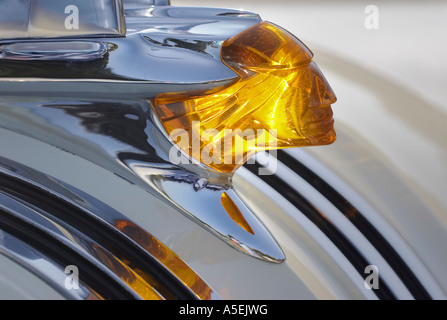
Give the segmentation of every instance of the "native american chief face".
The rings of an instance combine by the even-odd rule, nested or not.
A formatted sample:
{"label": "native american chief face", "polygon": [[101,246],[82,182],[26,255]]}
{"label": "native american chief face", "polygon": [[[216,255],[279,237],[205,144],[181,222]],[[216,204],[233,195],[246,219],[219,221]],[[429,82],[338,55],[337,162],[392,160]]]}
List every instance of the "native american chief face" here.
{"label": "native american chief face", "polygon": [[[268,22],[262,22],[224,42],[221,53],[221,60],[239,75],[239,79],[230,85],[218,91],[202,96],[159,97],[155,100],[156,110],[164,127],[181,149],[193,157],[218,171],[233,172],[257,151],[264,150],[329,144],[335,141],[336,135],[334,130],[331,106],[336,100],[335,95],[324,77],[312,59],[312,53],[302,42],[285,30]],[[180,134],[179,127],[187,132],[188,141],[179,142]],[[200,150],[194,150],[194,137],[200,139]],[[203,160],[204,155],[208,156],[208,160]]]}

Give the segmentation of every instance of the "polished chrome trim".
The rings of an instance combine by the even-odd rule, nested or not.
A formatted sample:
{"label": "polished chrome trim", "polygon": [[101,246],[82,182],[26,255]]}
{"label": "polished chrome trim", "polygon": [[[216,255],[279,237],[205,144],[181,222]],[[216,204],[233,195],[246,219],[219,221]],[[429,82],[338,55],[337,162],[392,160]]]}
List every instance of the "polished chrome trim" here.
{"label": "polished chrome trim", "polygon": [[[0,174],[31,186],[47,194],[48,201],[64,201],[66,208],[73,207],[80,211],[76,215],[80,221],[87,220],[82,223],[83,228],[77,229],[75,221],[63,222],[70,217],[54,216],[50,213],[41,212],[37,206],[32,210],[24,208],[17,214],[19,218],[36,227],[53,238],[55,242],[60,242],[97,266],[116,281],[125,286],[129,286],[121,279],[132,279],[139,276],[99,243],[92,239],[97,233],[84,233],[83,229],[96,226],[106,230],[103,236],[114,238],[125,249],[113,248],[117,253],[125,251],[126,259],[132,260],[131,255],[136,256],[143,260],[135,265],[144,270],[144,261],[161,270],[165,275],[158,273],[157,279],[163,282],[167,275],[177,282],[183,292],[189,292],[186,298],[191,299],[195,297],[199,299],[221,299],[218,295],[189,267],[174,253],[155,238],[116,211],[84,193],[60,181],[13,162],[0,158]],[[129,277],[118,274],[116,270],[129,273]],[[5,198],[2,206],[14,200]],[[0,197],[4,197],[1,192]],[[148,260],[149,256],[152,262]]]}
{"label": "polished chrome trim", "polygon": [[22,79],[12,78],[0,78],[0,95],[7,95],[36,96],[48,96],[65,98],[70,97],[94,98],[100,96],[105,96],[108,98],[122,99],[132,97],[132,99],[147,99],[154,98],[157,94],[167,92],[181,92],[186,91],[205,92],[214,88],[227,85],[235,80],[232,78],[214,81],[191,83],[160,82],[156,80],[144,81],[119,80],[97,79],[56,79],[26,78]]}
{"label": "polished chrome trim", "polygon": [[123,0],[115,0],[114,5],[114,7],[115,13],[117,17],[117,21],[118,31],[121,36],[125,36],[127,31],[126,24],[125,14],[124,9]]}
{"label": "polished chrome trim", "polygon": [[[231,246],[251,256],[270,262],[279,263],[285,260],[284,253],[266,228],[245,205],[231,187],[206,186],[207,180],[191,174],[191,179],[183,177],[181,171],[173,171],[171,176],[164,170],[157,170],[150,166],[140,163],[129,163],[130,168],[150,186],[159,191],[162,196],[189,218],[198,223]],[[221,198],[224,193],[230,197],[240,211],[252,232],[243,229],[232,219],[221,203]],[[202,180],[205,185],[199,186]]]}
{"label": "polished chrome trim", "polygon": [[[67,38],[78,38],[82,37],[86,38],[105,37],[123,37],[126,33],[126,28],[122,0],[97,0],[83,3],[66,0],[23,0],[21,1],[3,1],[0,4],[0,38],[12,40],[38,38],[44,39]],[[77,9],[79,14],[78,18],[80,22],[77,28],[68,29],[65,23],[69,13],[75,14],[70,10],[67,14],[66,9],[74,5]],[[22,14],[22,16],[17,17],[18,14]]]}
{"label": "polished chrome trim", "polygon": [[[371,264],[380,265],[381,277],[398,299],[431,299],[433,293],[440,298],[440,294],[426,281],[432,279],[425,267],[412,264],[408,264],[408,255],[414,255],[406,245],[398,243],[399,252],[393,245],[400,239],[397,235],[388,240],[390,235],[395,233],[386,222],[380,220],[380,215],[376,212],[360,198],[355,191],[346,186],[342,180],[329,171],[330,170],[304,150],[289,149],[278,151],[278,159],[277,170],[271,183],[279,190],[277,183],[281,180],[283,184],[288,184],[298,199],[303,194],[309,203],[309,207],[313,207],[324,216],[328,223],[332,224],[346,237],[346,241],[351,242],[358,250]],[[351,198],[368,213],[367,217],[349,202]],[[259,161],[255,167],[246,165],[253,173],[261,165]],[[380,233],[375,226],[378,222],[382,226]],[[402,249],[407,259],[403,259],[400,255]],[[322,179],[320,175],[324,176],[328,181]],[[303,212],[305,207],[298,207]],[[321,223],[316,223],[317,226],[321,227]],[[342,191],[344,195],[340,194],[338,190]],[[376,223],[373,224],[369,219]]]}
{"label": "polished chrome trim", "polygon": [[22,42],[0,45],[0,58],[4,59],[21,61],[26,60],[30,60],[34,61],[38,60],[43,61],[89,61],[103,58],[110,48],[106,43],[90,41],[73,40],[71,41],[54,41]]}
{"label": "polished chrome trim", "polygon": [[[90,40],[92,47],[100,46],[108,50],[99,54],[91,53],[90,60],[81,62],[73,61],[73,55],[45,52],[54,59],[44,60],[35,52],[26,52],[28,47],[49,48],[49,43],[64,46],[64,41],[34,40],[11,44],[9,40],[0,43],[7,48],[19,48],[21,60],[8,59],[12,54],[0,56],[0,94],[11,96],[3,99],[3,106],[8,105],[12,95],[26,96],[34,102],[16,105],[11,112],[25,112],[37,122],[42,123],[39,138],[32,131],[33,124],[22,125],[23,118],[12,116],[17,120],[8,123],[0,120],[1,125],[14,131],[29,135],[95,162],[102,167],[107,165],[118,166],[126,178],[163,200],[234,248],[249,255],[266,261],[278,263],[285,260],[285,256],[278,244],[258,218],[243,204],[231,188],[231,177],[213,170],[186,158],[188,164],[176,165],[169,162],[169,153],[174,144],[158,121],[149,100],[161,92],[176,92],[193,91],[197,94],[203,94],[213,89],[230,84],[238,79],[238,75],[221,61],[220,52],[224,41],[258,23],[261,19],[258,15],[243,11],[227,9],[156,6],[140,7],[134,1],[126,3],[125,11],[127,32],[125,38],[104,38],[99,42]],[[235,221],[222,205],[221,197],[224,192],[228,194],[254,233],[249,233]],[[100,115],[94,119],[99,133],[84,127],[82,119],[90,113]],[[126,118],[126,109],[129,114],[137,113],[138,125]],[[60,129],[59,124],[62,118],[73,124]],[[101,131],[101,127],[109,122],[114,123],[111,130]],[[68,131],[71,135],[69,142],[60,140]],[[55,136],[50,133],[62,129],[62,136]],[[113,140],[110,144],[102,145],[102,139]],[[89,152],[86,146],[98,148],[96,152]],[[134,136],[121,134],[132,131]],[[105,157],[98,160],[98,153]],[[89,124],[93,119],[85,119]],[[90,41],[83,38],[84,44]]]}
{"label": "polished chrome trim", "polygon": [[[122,177],[146,191],[154,195],[216,236],[227,244],[242,252],[263,260],[277,263],[285,260],[285,256],[278,244],[258,218],[238,200],[238,196],[232,193],[230,175],[223,175],[198,163],[189,162],[187,158],[184,164],[173,165],[169,159],[169,152],[173,148],[173,144],[160,124],[149,101],[145,100],[108,100],[69,98],[24,98],[23,103],[12,97],[3,97],[0,110],[3,116],[0,120],[0,126],[61,148],[86,159]],[[222,205],[221,198],[223,192],[231,193],[242,214],[252,229],[256,231],[254,235],[241,228],[230,216]],[[28,125],[22,126],[25,119]]]}
{"label": "polished chrome trim", "polygon": [[291,164],[284,159],[283,152],[278,152],[278,163],[276,175],[278,177],[286,183],[298,193],[304,196],[314,208],[324,216],[325,220],[332,225],[356,248],[359,253],[363,255],[368,264],[363,266],[363,270],[359,269],[360,274],[364,274],[364,268],[368,265],[372,264],[379,268],[381,285],[384,283],[389,287],[397,299],[413,299],[413,296],[390,265],[389,261],[381,254],[370,240],[352,221],[335,207],[329,200],[301,176],[296,173],[294,163],[291,168],[287,166]]}
{"label": "polished chrome trim", "polygon": [[[227,85],[239,77],[220,60],[220,52],[223,41],[260,22],[259,16],[241,11],[226,9],[157,6],[125,10],[127,31],[125,38],[116,38],[90,39],[86,37],[80,37],[72,40],[88,42],[108,48],[107,52],[87,65],[77,63],[67,54],[65,59],[71,63],[55,63],[55,61],[35,61],[32,54],[24,55],[20,61],[11,61],[4,53],[0,58],[0,93],[5,94],[11,89],[26,94],[53,95],[61,92],[96,93],[108,92],[112,94],[116,91],[128,93],[136,92],[137,97],[141,97],[146,90],[145,98],[154,97],[156,93],[194,91],[199,94],[221,86]],[[4,46],[15,45],[30,45],[37,46],[52,42],[63,46],[63,39],[38,39],[8,40],[2,39],[0,45]],[[88,85],[93,81],[99,85],[94,89],[88,89]],[[35,90],[36,79],[40,79],[43,83]],[[128,88],[129,82],[139,89]],[[53,87],[50,81],[57,81],[57,86]],[[156,84],[151,89],[144,84]],[[63,62],[63,56],[59,55],[58,61]],[[80,78],[86,83],[78,83]]]}
{"label": "polished chrome trim", "polygon": [[[343,282],[347,281],[358,293],[362,297],[369,300],[378,300],[374,290],[365,290],[364,283],[364,276],[358,272],[342,252],[321,229],[303,214],[298,208],[288,201],[272,186],[262,181],[257,173],[253,173],[244,166],[236,171],[234,179],[235,189],[243,201],[266,221],[273,224],[273,234],[278,236],[280,242],[287,254],[289,250],[303,250],[307,252],[302,259],[304,264],[309,254],[314,259],[316,254],[323,265],[311,263],[309,271],[317,277],[325,276],[321,280],[324,286],[333,291],[338,292],[335,296],[346,296],[346,294],[338,291],[346,288]],[[310,288],[316,283],[310,280]],[[306,239],[304,243],[300,243],[300,239]],[[266,198],[261,200],[257,198]]]}
{"label": "polished chrome trim", "polygon": [[[138,276],[128,268],[112,254],[100,245],[77,231],[67,224],[57,220],[48,213],[11,195],[0,190],[0,228],[7,230],[23,240],[32,246],[38,246],[45,253],[58,258],[58,263],[61,268],[70,265],[77,265],[80,269],[80,277],[91,278],[86,281],[88,286],[94,286],[100,295],[109,299],[142,299],[141,293],[131,287],[127,279],[135,280]],[[95,285],[90,281],[102,279],[101,283]],[[103,290],[113,285],[114,290]],[[92,273],[92,269],[99,269],[99,272]],[[66,263],[61,265],[61,259]]]}
{"label": "polished chrome trim", "polygon": [[41,252],[37,250],[31,245],[26,243],[14,236],[0,229],[0,254],[2,254],[31,272],[47,283],[64,297],[67,299],[80,300],[100,300],[103,298],[86,285],[82,283],[79,283],[79,289],[67,290],[64,285],[65,280],[67,276],[64,272],[64,268]]}
{"label": "polished chrome trim", "polygon": [[123,0],[123,4],[125,9],[132,8],[139,8],[151,6],[170,6],[170,0]]}
{"label": "polished chrome trim", "polygon": [[[351,187],[330,169],[308,152],[301,150],[287,150],[286,152],[314,174],[332,189],[334,189],[340,195],[341,199],[345,199],[346,203],[352,205],[359,214],[382,236],[389,247],[387,250],[392,250],[396,252],[394,259],[403,260],[400,262],[406,265],[406,267],[401,268],[396,265],[394,269],[398,268],[400,272],[404,272],[408,269],[413,275],[410,274],[409,282],[413,276],[427,292],[427,295],[437,299],[444,299],[445,296],[438,284],[424,264],[397,232],[390,225],[377,210],[362,197]],[[414,287],[413,291],[418,289]]]}
{"label": "polished chrome trim", "polygon": [[[258,178],[275,189],[284,198],[280,201],[287,201],[293,205],[305,216],[321,230],[343,254],[350,262],[359,274],[363,274],[365,267],[371,264],[366,258],[349,240],[350,239],[327,219],[324,213],[319,211],[305,196],[296,191],[296,189],[277,175],[263,175]],[[373,291],[379,299],[388,300],[394,300],[396,297],[389,286],[385,282],[381,281],[379,289]],[[244,166],[255,175],[261,166],[257,162],[256,164],[246,165]]]}
{"label": "polished chrome trim", "polygon": [[[386,282],[388,276],[395,273],[406,287],[414,298],[419,300],[430,299],[431,297],[425,288],[399,254],[384,237],[365,217],[361,212],[324,180],[304,165],[291,153],[287,151],[279,151],[278,154],[279,161],[304,180],[309,184],[333,205],[337,210],[338,215],[342,214],[371,244],[383,258],[389,266],[379,268],[383,271],[382,276]],[[351,235],[351,239],[355,242],[358,247],[362,240],[354,240],[353,236],[354,232],[349,232],[348,228],[346,227],[341,230]],[[368,252],[371,257],[374,250],[360,250],[363,252]],[[399,284],[390,286],[401,292],[403,290],[398,290]],[[373,264],[378,265],[379,258],[371,258],[376,262]],[[395,281],[388,279],[389,284]],[[389,271],[385,270],[390,267],[393,269]],[[326,209],[324,214],[328,215]],[[405,299],[408,297],[401,297]]]}

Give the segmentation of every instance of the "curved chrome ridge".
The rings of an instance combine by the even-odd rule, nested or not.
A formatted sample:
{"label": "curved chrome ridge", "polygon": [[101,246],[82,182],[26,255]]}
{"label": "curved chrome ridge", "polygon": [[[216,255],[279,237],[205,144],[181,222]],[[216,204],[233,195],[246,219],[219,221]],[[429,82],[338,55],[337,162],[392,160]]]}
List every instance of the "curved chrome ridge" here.
{"label": "curved chrome ridge", "polygon": [[[0,127],[26,135],[60,148],[95,163],[160,198],[234,248],[251,256],[271,262],[281,262],[285,260],[284,253],[269,232],[256,217],[238,198],[231,189],[230,176],[221,174],[196,163],[173,165],[169,159],[169,153],[173,145],[160,125],[151,105],[147,100],[118,100],[37,98],[3,97],[0,106]],[[249,233],[230,217],[221,204],[222,192],[227,192],[235,203],[254,234]],[[27,121],[27,126],[23,126],[23,121]]]}
{"label": "curved chrome ridge", "polygon": [[[256,158],[256,164],[245,166],[244,170],[238,171],[235,183],[237,187],[241,187],[241,178],[250,180],[250,186],[254,185],[265,193],[271,193],[273,188],[276,193],[276,202],[287,203],[299,210],[300,217],[314,224],[330,242],[334,244],[355,269],[358,276],[363,276],[365,262],[372,264],[379,268],[382,272],[380,289],[373,292],[381,299],[411,299],[422,300],[437,299],[443,296],[442,291],[428,270],[416,255],[412,248],[408,246],[386,220],[362,197],[309,151],[300,149],[278,150],[276,171],[274,175],[266,176],[258,176],[255,172],[263,163]],[[249,204],[251,200],[247,195],[247,185],[236,189]],[[321,240],[322,235],[313,235]],[[263,157],[270,157],[267,153]]]}
{"label": "curved chrome ridge", "polygon": [[[227,85],[239,77],[220,60],[220,49],[223,41],[254,25],[260,21],[259,16],[242,11],[221,9],[159,6],[138,7],[139,1],[131,6],[126,6],[125,13],[127,32],[125,38],[113,38],[105,36],[102,40],[86,37],[80,38],[83,48],[91,48],[88,61],[80,59],[84,54],[61,54],[65,47],[70,46],[68,38],[49,39],[0,40],[0,45],[10,50],[3,52],[0,48],[0,93],[22,92],[21,94],[32,95],[42,92],[49,94],[66,95],[70,93],[82,93],[93,94],[108,93],[128,97],[129,94],[135,94],[139,97],[150,98],[161,92],[179,92],[188,91],[205,92],[211,89]],[[35,55],[36,51],[45,53],[47,57],[58,56],[50,61],[41,61],[41,55]],[[17,53],[11,56],[11,47],[19,49],[20,61],[17,61]],[[93,49],[99,47],[108,49],[100,54]],[[52,45],[54,52],[48,51]],[[35,83],[42,80],[42,84]]]}
{"label": "curved chrome ridge", "polygon": [[[162,92],[180,92],[193,90],[200,94],[235,81],[239,77],[221,61],[220,54],[223,41],[262,21],[258,15],[243,11],[224,9],[159,6],[167,1],[156,1],[150,6],[144,1],[124,2],[127,31],[125,38],[107,38],[93,40],[86,37],[76,40],[60,39],[0,41],[0,92],[4,97],[0,107],[1,117],[0,126],[39,139],[96,163],[159,197],[233,247],[251,256],[270,262],[281,262],[285,260],[284,253],[268,231],[231,189],[231,176],[214,171],[196,162],[180,165],[173,165],[168,157],[173,144],[158,121],[149,100]],[[222,204],[224,193],[230,198],[237,213],[235,218]],[[19,95],[25,99],[7,98],[8,95]]]}
{"label": "curved chrome ridge", "polygon": [[[0,158],[0,173],[31,185],[75,207],[80,208],[85,215],[94,219],[96,224],[101,225],[112,231],[118,232],[156,260],[170,274],[178,279],[196,298],[208,300],[220,300],[220,296],[198,275],[172,251],[158,240],[123,215],[74,187],[14,162]],[[152,299],[163,299],[162,295],[146,283],[146,278],[142,278],[141,271],[132,270],[132,265],[125,261],[114,253],[115,249],[106,248],[86,234],[56,217],[52,216],[36,207],[30,207],[16,199],[9,197],[0,190],[0,210],[6,210],[10,214],[36,227],[53,238],[101,268],[101,270],[125,288],[129,287],[132,294],[139,298]],[[19,248],[5,248],[0,242],[0,252],[4,252],[25,267],[32,271],[40,271],[34,262],[22,257],[23,253]],[[67,295],[63,287],[64,281],[60,282],[48,272],[43,272],[46,279],[63,293]],[[40,252],[38,255],[42,261],[53,266],[50,270],[54,269],[56,264]],[[87,290],[82,288],[74,298],[79,298],[81,293]],[[17,209],[12,211],[11,207]]]}
{"label": "curved chrome ridge", "polygon": [[[34,225],[40,230],[52,236],[55,240],[64,244],[69,248],[74,249],[79,246],[79,252],[84,252],[88,260],[93,261],[96,259],[100,260],[103,248],[101,248],[96,244],[86,239],[83,239],[81,235],[71,232],[71,230],[65,228],[56,221],[52,221],[36,208],[30,207],[13,198],[9,197],[0,191],[0,210],[4,216],[5,212],[17,219],[22,221],[26,224]],[[127,276],[128,279],[131,273],[129,269],[125,269],[125,275],[119,275],[114,273],[104,266],[97,264],[102,267],[102,271],[117,282],[122,282],[122,286],[125,287],[124,280]],[[36,268],[32,262],[26,263],[24,259],[20,260],[21,249],[17,249],[14,252],[10,252],[10,256],[21,262],[23,266],[34,272]],[[109,267],[120,264],[118,260],[108,252],[104,250],[104,252],[110,259],[108,262],[110,263]],[[47,266],[51,260],[47,258],[40,253],[38,257],[46,262]],[[54,287],[61,289],[64,282],[60,283]],[[53,277],[51,282],[53,284],[58,281]],[[139,295],[131,293],[137,298]],[[65,266],[59,266],[63,270]]]}
{"label": "curved chrome ridge", "polygon": [[84,41],[59,41],[57,42],[38,42],[16,43],[1,45],[0,48],[0,57],[3,59],[23,61],[21,60],[64,61],[89,61],[103,58],[104,56],[110,49],[108,45],[100,42]]}

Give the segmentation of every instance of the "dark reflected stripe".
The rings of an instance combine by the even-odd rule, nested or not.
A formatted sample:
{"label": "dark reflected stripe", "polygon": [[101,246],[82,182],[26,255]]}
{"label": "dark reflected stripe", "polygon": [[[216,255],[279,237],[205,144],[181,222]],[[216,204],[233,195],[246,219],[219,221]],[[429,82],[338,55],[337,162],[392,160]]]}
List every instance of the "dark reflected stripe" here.
{"label": "dark reflected stripe", "polygon": [[[7,194],[14,196],[46,212],[50,215],[59,219],[71,227],[90,238],[112,253],[134,270],[140,270],[151,277],[155,281],[150,283],[164,298],[169,299],[192,300],[197,300],[197,297],[178,279],[173,275],[161,264],[154,258],[126,237],[118,230],[106,224],[102,224],[88,213],[58,197],[17,178],[8,176],[4,174],[0,174],[0,189]],[[30,242],[32,246],[38,243]],[[48,240],[45,244],[50,244]],[[91,285],[87,281],[86,285]]]}
{"label": "dark reflected stripe", "polygon": [[[23,241],[51,259],[59,265],[63,269],[69,265],[75,265],[82,271],[79,275],[79,280],[87,285],[100,295],[103,299],[122,300],[134,300],[139,298],[128,288],[123,286],[110,277],[94,264],[89,261],[75,251],[40,230],[34,226],[23,221],[12,215],[6,211],[0,210],[0,229]],[[62,296],[65,293],[61,292]]]}
{"label": "dark reflected stripe", "polygon": [[[363,277],[366,266],[370,265],[364,257],[351,243],[331,222],[326,219],[324,215],[320,212],[306,199],[299,193],[280,178],[274,175],[260,175],[259,178],[269,185],[279,193],[300,211],[322,231],[342,253],[346,257],[361,276]],[[380,280],[379,289],[373,291],[380,300],[395,300],[396,298],[387,285],[381,278]],[[256,176],[260,167],[258,164],[246,164],[245,167]]]}
{"label": "dark reflected stripe", "polygon": [[396,251],[373,225],[346,199],[325,181],[295,158],[281,149],[278,153],[278,160],[305,180],[324,196],[357,228],[378,251],[388,263],[411,293],[415,299],[422,300],[427,300],[432,298],[408,266]]}

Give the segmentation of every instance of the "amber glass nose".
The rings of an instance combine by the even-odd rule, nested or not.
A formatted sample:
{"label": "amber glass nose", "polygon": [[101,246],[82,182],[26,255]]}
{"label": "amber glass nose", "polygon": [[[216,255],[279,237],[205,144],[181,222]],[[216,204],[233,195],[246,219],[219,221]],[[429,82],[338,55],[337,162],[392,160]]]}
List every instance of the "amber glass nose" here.
{"label": "amber glass nose", "polygon": [[285,30],[268,22],[262,22],[224,42],[220,56],[223,62],[239,75],[239,80],[218,92],[202,96],[164,94],[157,97],[155,101],[157,113],[166,131],[184,152],[212,168],[224,172],[233,172],[258,151],[264,150],[329,144],[335,141],[331,104],[336,101],[335,95],[321,72],[312,60],[313,54],[302,42]]}

